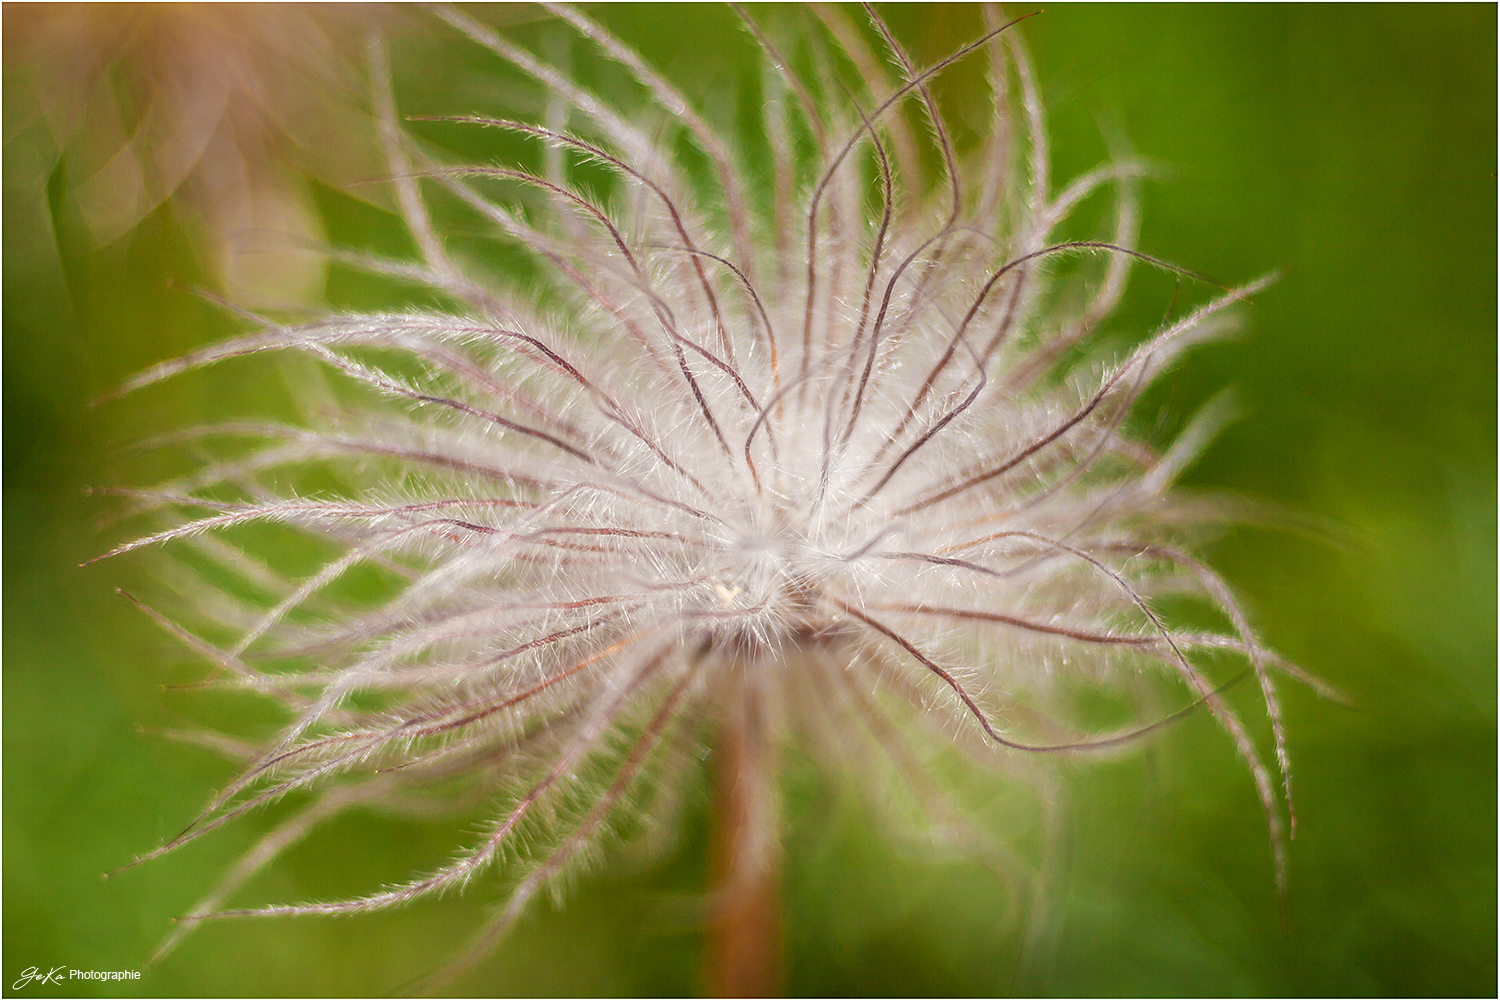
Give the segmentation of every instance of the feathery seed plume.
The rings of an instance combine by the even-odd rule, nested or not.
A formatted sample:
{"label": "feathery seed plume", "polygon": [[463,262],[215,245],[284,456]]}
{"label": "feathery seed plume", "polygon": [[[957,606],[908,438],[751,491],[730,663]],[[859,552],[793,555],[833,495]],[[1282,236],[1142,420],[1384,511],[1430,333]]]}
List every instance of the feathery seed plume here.
{"label": "feathery seed plume", "polygon": [[[143,372],[121,391],[263,352],[302,357],[303,422],[233,421],[178,437],[223,446],[199,469],[134,498],[165,525],[110,554],[166,544],[181,552],[201,627],[145,609],[215,666],[215,680],[274,699],[287,721],[184,833],[145,857],[161,855],[294,791],[307,803],[271,831],[178,926],[163,952],[208,917],[369,912],[460,887],[490,869],[516,876],[503,909],[466,956],[479,958],[540,890],[635,816],[664,833],[704,746],[713,750],[718,917],[711,947],[715,991],[769,991],[776,987],[779,764],[792,747],[869,784],[877,806],[904,796],[954,845],[992,843],[927,763],[954,755],[980,771],[1013,773],[1040,756],[1088,754],[1126,746],[1188,711],[1212,712],[1246,764],[1263,804],[1280,873],[1290,809],[1285,746],[1272,672],[1300,673],[1261,645],[1224,581],[1192,554],[1190,526],[1222,517],[1214,505],[1173,494],[1173,481],[1212,432],[1210,414],[1161,455],[1129,436],[1123,419],[1143,388],[1267,280],[1215,293],[1105,362],[1090,339],[1121,299],[1131,267],[1167,268],[1195,287],[1216,287],[1135,249],[1137,165],[1121,160],[1054,186],[1039,92],[1013,22],[988,7],[984,34],[934,63],[920,65],[872,7],[860,21],[835,7],[783,17],[739,11],[762,60],[759,123],[728,132],[622,41],[577,9],[546,3],[579,50],[622,72],[654,111],[629,107],[453,7],[436,16],[545,92],[543,114],[454,120],[537,143],[541,167],[448,164],[401,126],[380,42],[370,44],[374,103],[397,201],[420,258],[348,260],[421,289],[429,306],[282,322],[248,313],[254,332]],[[349,899],[225,910],[242,883],[327,818],[364,803],[422,812],[486,803],[488,827],[441,868]],[[932,89],[942,72],[978,60],[993,94],[977,148],[967,150]],[[524,267],[498,276],[450,251],[430,207],[464,205]],[[1113,222],[1096,240],[1053,236],[1073,209],[1101,188],[1115,191]],[[1272,733],[1268,755],[1222,693],[1242,676],[1257,684]],[[1225,630],[1183,629],[1158,610],[1157,597],[1185,592],[1219,611]],[[1137,708],[1136,722],[1102,731],[1079,705],[1084,691],[1103,691]],[[309,574],[275,564],[267,525],[323,555]],[[1164,679],[1177,707],[1163,714],[1138,697],[1141,677]]]}

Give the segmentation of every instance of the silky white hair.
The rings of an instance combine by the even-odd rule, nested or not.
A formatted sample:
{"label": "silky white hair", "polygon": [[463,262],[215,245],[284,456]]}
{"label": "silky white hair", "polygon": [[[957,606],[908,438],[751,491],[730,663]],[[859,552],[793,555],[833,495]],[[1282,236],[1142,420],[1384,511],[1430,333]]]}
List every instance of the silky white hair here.
{"label": "silky white hair", "polygon": [[[182,557],[161,580],[192,600],[180,614],[141,607],[216,666],[216,680],[280,704],[287,723],[262,747],[228,744],[246,766],[185,832],[142,858],[156,857],[295,790],[311,798],[271,830],[179,925],[159,955],[209,916],[361,913],[448,890],[499,864],[517,874],[507,904],[470,953],[479,956],[540,888],[632,816],[639,836],[669,830],[681,788],[733,699],[752,691],[765,746],[801,749],[871,787],[876,806],[908,798],[932,829],[957,846],[997,843],[947,792],[932,755],[956,755],[979,773],[1019,774],[1027,759],[1117,750],[1195,708],[1217,718],[1254,779],[1281,874],[1291,791],[1273,671],[1302,674],[1262,645],[1225,582],[1191,553],[1198,526],[1225,519],[1214,500],[1174,494],[1173,481],[1213,433],[1213,407],[1161,454],[1130,436],[1123,418],[1142,389],[1268,280],[1225,290],[1136,250],[1138,164],[1123,158],[1054,188],[1035,77],[1013,26],[988,7],[983,37],[922,68],[872,8],[862,25],[837,8],[785,15],[739,12],[762,57],[760,128],[725,131],[622,41],[576,9],[544,5],[602,60],[623,68],[655,112],[627,108],[457,9],[437,8],[441,19],[547,93],[540,121],[457,118],[542,144],[544,168],[449,165],[399,126],[380,43],[371,43],[375,104],[400,212],[420,254],[413,262],[344,255],[361,268],[417,285],[436,306],[285,322],[247,314],[252,333],[145,371],[121,391],[265,351],[300,356],[305,421],[236,420],[174,436],[214,456],[193,472],[133,497],[140,513],[167,522],[108,555],[164,544]],[[241,884],[323,820],[363,803],[421,813],[479,803],[491,810],[489,828],[440,869],[351,899],[225,911]],[[1091,346],[1138,265],[1164,269],[1214,293],[1112,358]],[[964,154],[929,85],[950,65],[981,59],[992,94],[978,147]],[[468,207],[527,274],[509,278],[453,254],[428,209],[435,199]],[[1090,241],[1052,236],[1079,203],[1104,188],[1115,192],[1111,230]],[[1271,734],[1268,754],[1222,692],[1243,676],[1256,681]],[[1217,611],[1223,631],[1177,627],[1154,600],[1185,593]],[[1079,707],[1080,691],[1104,692],[1135,709],[1135,722],[1102,731]],[[310,574],[278,563],[265,525],[320,557]],[[761,794],[775,799],[777,751],[765,757]],[[576,183],[579,170],[610,176],[597,196]]]}

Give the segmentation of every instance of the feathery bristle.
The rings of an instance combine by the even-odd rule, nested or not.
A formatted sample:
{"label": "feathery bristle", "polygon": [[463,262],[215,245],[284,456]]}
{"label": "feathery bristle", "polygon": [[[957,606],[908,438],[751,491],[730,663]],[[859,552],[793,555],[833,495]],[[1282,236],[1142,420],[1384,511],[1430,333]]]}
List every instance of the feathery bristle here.
{"label": "feathery bristle", "polygon": [[[227,447],[202,469],[132,497],[137,512],[175,519],[109,555],[169,543],[241,578],[261,604],[198,580],[199,614],[216,624],[191,631],[150,612],[215,663],[215,681],[258,691],[286,708],[287,725],[159,856],[296,789],[312,801],[264,837],[162,948],[208,917],[368,912],[457,887],[503,860],[524,866],[507,905],[475,948],[478,955],[538,891],[634,809],[667,826],[676,783],[724,719],[751,719],[765,748],[795,743],[838,764],[887,757],[867,770],[906,784],[936,829],[970,831],[923,760],[943,740],[982,769],[1007,770],[1027,756],[1119,748],[1198,706],[1217,717],[1254,777],[1282,873],[1287,766],[1272,671],[1297,672],[1260,643],[1224,582],[1190,553],[1192,509],[1172,496],[1172,480],[1208,436],[1200,427],[1162,456],[1129,436],[1122,419],[1145,386],[1267,280],[1219,291],[1109,364],[1077,360],[1139,264],[1197,277],[1136,250],[1135,164],[1114,162],[1053,190],[1038,90],[1013,24],[988,11],[989,31],[945,58],[921,68],[872,9],[864,27],[832,8],[801,24],[810,41],[784,44],[759,10],[740,13],[764,60],[761,134],[722,133],[624,43],[576,9],[547,6],[603,59],[622,66],[708,168],[695,173],[671,136],[456,9],[437,9],[444,23],[536,82],[552,102],[543,122],[457,117],[546,145],[545,170],[444,164],[401,130],[380,43],[370,47],[375,103],[398,203],[421,256],[417,262],[361,261],[457,305],[276,324],[144,372],[121,391],[264,351],[305,355],[326,377],[306,423],[232,422],[194,435]],[[321,821],[357,803],[435,810],[454,784],[492,806],[489,830],[439,870],[352,899],[223,911],[239,885]],[[534,285],[505,286],[449,253],[425,206],[432,197],[464,204],[537,264]],[[929,85],[959,60],[984,60],[994,99],[981,147],[963,156]],[[1078,687],[1110,691],[1129,703],[1142,672],[1176,680],[1179,710],[1101,732],[1073,709]],[[281,571],[234,540],[253,525],[277,525],[328,555],[310,576]],[[1275,737],[1269,762],[1222,692],[1247,674],[1258,681]],[[1108,186],[1116,192],[1112,231],[1089,241],[1052,236],[1077,203]],[[1152,602],[1184,590],[1221,612],[1225,633],[1179,629]],[[572,177],[584,162],[615,177],[608,196],[594,196]],[[775,753],[760,755],[762,796],[774,799]],[[1055,265],[1080,255],[1090,260],[1059,284]],[[350,588],[344,578],[372,568],[379,585]],[[756,850],[775,853],[774,828]]]}

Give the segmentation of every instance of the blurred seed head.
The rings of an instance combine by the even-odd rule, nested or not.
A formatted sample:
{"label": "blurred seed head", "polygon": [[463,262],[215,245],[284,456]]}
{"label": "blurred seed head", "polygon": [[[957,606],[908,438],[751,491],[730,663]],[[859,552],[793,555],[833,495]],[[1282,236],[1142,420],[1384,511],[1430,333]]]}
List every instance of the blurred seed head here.
{"label": "blurred seed head", "polygon": [[[211,683],[252,691],[284,711],[282,730],[258,748],[200,736],[243,755],[245,768],[160,855],[288,793],[304,805],[265,836],[163,947],[212,915],[348,914],[398,905],[498,869],[512,879],[506,905],[470,953],[480,956],[539,890],[615,834],[668,839],[706,744],[749,740],[749,797],[767,817],[741,866],[775,865],[778,769],[789,755],[807,755],[864,786],[874,807],[953,847],[1003,859],[1010,850],[951,790],[954,766],[1025,782],[1035,762],[1128,749],[1183,712],[1208,711],[1220,722],[1258,787],[1280,872],[1290,794],[1273,671],[1297,672],[1261,645],[1227,586],[1191,549],[1225,509],[1172,489],[1219,419],[1213,408],[1162,453],[1131,436],[1126,415],[1139,393],[1189,347],[1224,329],[1225,310],[1266,283],[1224,290],[1136,250],[1136,164],[1124,157],[1059,186],[1052,181],[1040,97],[1016,28],[986,8],[984,36],[931,63],[913,57],[875,12],[741,13],[761,65],[749,128],[728,127],[584,13],[547,5],[572,42],[538,54],[453,8],[437,9],[447,26],[538,87],[534,114],[513,119],[469,117],[423,128],[490,130],[498,142],[535,144],[531,165],[451,163],[401,126],[381,43],[369,46],[374,106],[396,202],[418,253],[413,261],[347,255],[355,265],[415,287],[425,305],[392,312],[336,312],[293,324],[246,314],[250,334],[146,371],[123,390],[260,353],[282,354],[304,416],[296,421],[241,419],[173,436],[210,456],[193,471],[134,497],[138,513],[163,525],[113,552],[164,546],[161,582],[190,600],[151,615],[214,665]],[[327,818],[362,804],[423,815],[482,805],[486,829],[441,869],[346,900],[224,910],[243,882]],[[1136,266],[1163,268],[1208,293],[1117,354],[1093,347]],[[964,64],[990,88],[977,136],[959,128],[933,92],[944,71]],[[517,268],[454,254],[437,217],[485,227]],[[1096,238],[1058,240],[1056,229],[1097,191],[1113,193],[1113,214]],[[1271,736],[1250,729],[1223,694],[1240,677],[1256,684]],[[1182,626],[1160,609],[1165,595],[1197,602],[1223,629]],[[567,67],[586,59],[619,77],[618,92],[592,89]]]}
{"label": "blurred seed head", "polygon": [[22,3],[5,12],[9,134],[43,122],[55,154],[66,158],[69,195],[89,233],[102,245],[118,240],[169,199],[197,220],[215,278],[230,299],[255,307],[319,302],[325,264],[321,226],[302,177],[308,172],[341,189],[379,173],[379,148],[371,129],[357,66],[360,39],[376,8],[364,5]]}

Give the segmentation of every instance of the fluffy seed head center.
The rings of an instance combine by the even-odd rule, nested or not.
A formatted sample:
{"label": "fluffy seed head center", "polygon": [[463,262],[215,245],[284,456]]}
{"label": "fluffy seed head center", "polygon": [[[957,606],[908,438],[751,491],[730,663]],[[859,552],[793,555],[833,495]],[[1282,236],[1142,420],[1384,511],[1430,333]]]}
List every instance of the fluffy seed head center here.
{"label": "fluffy seed head center", "polygon": [[819,407],[790,406],[780,425],[804,430],[779,436],[772,459],[735,483],[730,502],[722,506],[722,523],[704,535],[701,556],[708,586],[699,596],[701,611],[711,620],[710,631],[749,658],[779,656],[787,647],[824,641],[834,624],[827,601],[859,548],[878,532],[877,519],[847,486],[846,462],[817,430],[824,416]]}

